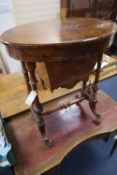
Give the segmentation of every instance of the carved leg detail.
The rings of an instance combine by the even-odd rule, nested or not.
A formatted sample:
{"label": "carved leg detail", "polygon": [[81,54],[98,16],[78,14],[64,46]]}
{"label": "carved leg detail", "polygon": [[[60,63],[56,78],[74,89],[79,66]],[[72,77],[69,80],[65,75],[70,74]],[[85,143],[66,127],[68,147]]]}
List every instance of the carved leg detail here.
{"label": "carved leg detail", "polygon": [[43,138],[45,145],[46,145],[50,147],[53,145],[52,141],[47,137],[45,127],[45,120],[44,120],[42,115],[42,111],[38,109],[34,106],[33,105],[33,110],[35,114],[34,113],[35,118],[35,122],[36,121],[40,132]]}
{"label": "carved leg detail", "polygon": [[101,115],[96,112],[96,107],[97,99],[96,98],[98,87],[97,85],[99,81],[100,71],[101,67],[101,63],[103,55],[103,52],[100,52],[100,55],[98,59],[96,72],[95,76],[95,80],[93,86],[92,84],[93,93],[93,97],[94,95],[93,101],[90,101],[89,99],[89,104],[92,111],[96,117],[96,122],[98,122],[99,123],[101,119]]}
{"label": "carved leg detail", "polygon": [[[45,143],[48,146],[52,146],[52,142],[49,139],[46,134],[45,126],[45,122],[43,116],[42,117],[43,108],[39,101],[39,100],[38,96],[37,96],[34,101],[32,105],[32,111],[34,118],[38,125],[38,127]],[[28,70],[29,76],[29,80],[30,80],[29,82],[31,86],[31,89],[35,91],[37,91],[37,82],[36,78],[35,73],[36,64],[33,62],[27,62],[26,65],[26,69]]]}
{"label": "carved leg detail", "polygon": [[86,81],[85,83],[84,81],[82,91],[82,96],[86,98],[89,102],[89,105],[92,112],[95,116],[96,117],[94,121],[97,123],[100,123],[101,117],[101,115],[96,112],[96,105],[98,101],[97,102],[96,96],[97,90],[97,86],[95,85],[86,85]]}
{"label": "carved leg detail", "polygon": [[101,117],[101,115],[96,112],[96,106],[97,102],[98,102],[96,97],[98,88],[97,83],[98,85],[99,79],[101,64],[101,62],[103,54],[101,52],[97,63],[97,68],[96,70],[94,83],[92,84],[87,85],[87,82],[85,81],[83,81],[83,85],[81,93],[82,96],[86,98],[89,102],[89,106],[90,106],[92,112],[95,116],[96,117],[95,120],[96,123],[100,123]]}
{"label": "carved leg detail", "polygon": [[96,105],[98,101],[96,100],[98,99],[93,98],[95,99],[90,100],[92,99],[89,99],[89,105],[93,114],[95,115],[96,119],[97,120],[93,120],[97,123],[100,123],[101,117],[101,115],[96,112]]}

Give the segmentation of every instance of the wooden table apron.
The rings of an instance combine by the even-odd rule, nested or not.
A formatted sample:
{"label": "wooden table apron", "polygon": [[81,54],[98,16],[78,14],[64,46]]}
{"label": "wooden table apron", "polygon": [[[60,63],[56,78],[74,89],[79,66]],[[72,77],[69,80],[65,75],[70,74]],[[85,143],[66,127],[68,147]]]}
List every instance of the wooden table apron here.
{"label": "wooden table apron", "polygon": [[[10,56],[21,61],[24,75],[26,82],[28,93],[32,90],[37,91],[37,82],[35,74],[36,62],[44,62],[48,67],[47,71],[50,77],[50,83],[52,76],[52,70],[50,70],[51,64],[54,64],[56,70],[58,63],[62,70],[62,64],[69,66],[69,76],[67,81],[64,77],[65,72],[59,76],[55,83],[52,90],[57,87],[56,84],[58,80],[63,78],[63,84],[60,84],[61,87],[70,88],[74,86],[78,81],[83,81],[83,85],[80,98],[78,100],[86,99],[89,101],[89,105],[93,113],[96,117],[96,121],[100,121],[100,115],[96,111],[96,104],[97,102],[96,95],[98,87],[97,86],[99,79],[99,74],[101,65],[102,57],[104,50],[111,45],[114,35],[116,31],[116,25],[109,21],[105,21],[97,19],[83,18],[76,18],[72,19],[67,19],[62,21],[58,20],[47,21],[43,22],[37,22],[16,27],[4,33],[1,37],[1,42],[5,45],[8,52]],[[40,103],[38,97],[36,97],[31,108],[34,117],[38,124],[39,129],[43,137],[45,144],[51,146],[52,142],[49,139],[46,134],[45,127],[45,122],[43,118],[43,107]],[[95,73],[95,80],[92,85],[88,83],[89,77],[96,63],[97,63],[97,67]],[[70,102],[67,106],[71,105]],[[72,75],[71,80],[70,75]],[[69,78],[70,81],[68,85]]]}

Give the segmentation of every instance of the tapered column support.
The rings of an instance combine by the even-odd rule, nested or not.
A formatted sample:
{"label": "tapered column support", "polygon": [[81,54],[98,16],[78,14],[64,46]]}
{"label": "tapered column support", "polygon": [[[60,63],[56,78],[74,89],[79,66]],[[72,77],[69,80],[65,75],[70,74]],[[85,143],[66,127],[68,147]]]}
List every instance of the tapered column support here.
{"label": "tapered column support", "polygon": [[[43,116],[42,117],[43,108],[40,102],[39,101],[39,96],[37,95],[32,105],[32,108],[33,116],[37,123],[39,129],[44,141],[47,146],[52,146],[52,142],[49,139],[46,134],[45,123]],[[35,74],[36,63],[34,62],[26,62],[26,68],[28,72],[29,79],[29,83],[31,87],[31,90],[36,91],[38,95],[37,87],[37,82]]]}

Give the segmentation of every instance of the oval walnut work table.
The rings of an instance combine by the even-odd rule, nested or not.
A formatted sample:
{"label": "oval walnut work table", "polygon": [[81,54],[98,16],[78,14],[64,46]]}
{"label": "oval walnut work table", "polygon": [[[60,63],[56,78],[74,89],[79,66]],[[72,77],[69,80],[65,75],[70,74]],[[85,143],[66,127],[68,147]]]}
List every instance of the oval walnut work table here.
{"label": "oval walnut work table", "polygon": [[[53,90],[59,87],[71,88],[80,81],[84,82],[83,83],[80,95],[75,102],[71,102],[65,106],[65,107],[75,103],[80,100],[87,99],[90,107],[95,116],[95,120],[99,122],[100,120],[100,115],[96,111],[96,102],[97,104],[96,93],[98,88],[97,86],[99,79],[99,75],[103,53],[106,48],[110,46],[113,40],[116,29],[116,24],[111,22],[97,19],[85,18],[71,18],[73,19],[47,21],[37,22],[20,26],[13,28],[2,34],[1,38],[1,42],[5,45],[8,52],[10,56],[21,61],[26,82],[29,93],[32,90],[37,91],[37,83],[35,73],[36,63],[40,61],[43,67],[46,71],[46,76],[42,74],[42,71],[39,71],[39,75],[43,85],[46,89],[48,85],[50,89]],[[45,122],[43,118],[43,107],[40,103],[38,97],[36,97],[31,108],[33,112],[34,117],[37,122],[40,131],[43,137],[45,144],[51,145],[51,141],[49,139],[46,134],[45,127]],[[93,70],[94,66],[97,62],[97,67],[95,71],[95,79],[92,85],[89,82],[89,77]],[[44,79],[48,76],[48,82]]]}

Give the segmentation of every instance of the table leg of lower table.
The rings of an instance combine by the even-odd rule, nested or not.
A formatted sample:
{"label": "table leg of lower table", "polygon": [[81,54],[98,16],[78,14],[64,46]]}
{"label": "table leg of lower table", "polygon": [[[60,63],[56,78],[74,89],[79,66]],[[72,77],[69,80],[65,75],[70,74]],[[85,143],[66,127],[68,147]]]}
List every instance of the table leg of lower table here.
{"label": "table leg of lower table", "polygon": [[[34,101],[32,107],[33,112],[34,116],[34,120],[35,119],[37,123],[41,134],[43,138],[46,145],[48,146],[52,146],[52,144],[51,140],[49,140],[46,134],[45,126],[45,122],[43,116],[42,117],[43,108],[40,102],[39,103],[39,99],[38,96],[37,96]],[[32,90],[36,91],[38,94],[37,87],[37,82],[35,74],[36,63],[32,62],[26,62],[26,68],[28,72],[29,78],[29,82]]]}
{"label": "table leg of lower table", "polygon": [[50,170],[47,171],[41,174],[42,175],[56,175],[58,171],[59,167],[59,166],[60,165],[56,166]]}

